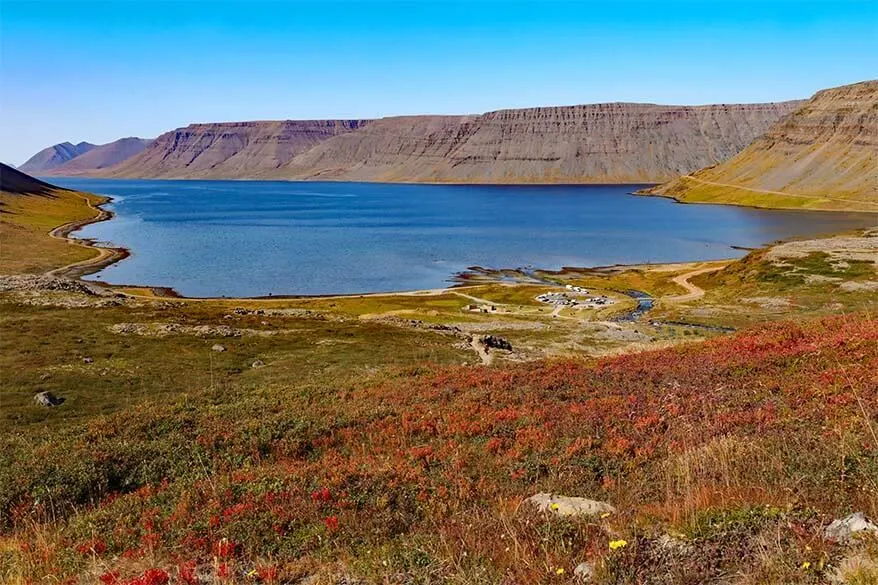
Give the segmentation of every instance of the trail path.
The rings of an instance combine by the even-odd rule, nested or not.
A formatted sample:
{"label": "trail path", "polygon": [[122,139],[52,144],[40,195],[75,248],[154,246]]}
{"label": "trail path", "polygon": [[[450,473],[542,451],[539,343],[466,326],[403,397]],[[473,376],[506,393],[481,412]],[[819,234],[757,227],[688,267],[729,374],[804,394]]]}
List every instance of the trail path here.
{"label": "trail path", "polygon": [[698,299],[704,296],[705,291],[688,280],[699,275],[717,271],[726,267],[726,263],[718,266],[710,266],[685,273],[672,278],[672,282],[686,289],[687,293],[682,295],[662,297],[661,300],[665,302],[686,302]]}
{"label": "trail path", "polygon": [[762,193],[810,200],[815,201],[824,200],[851,203],[873,207],[878,211],[878,203],[873,203],[868,201],[833,197],[825,195],[813,196],[763,189],[751,188],[733,184],[709,181],[705,180],[690,175],[686,175],[682,178],[696,182],[708,185],[731,188],[748,191],[756,193]]}

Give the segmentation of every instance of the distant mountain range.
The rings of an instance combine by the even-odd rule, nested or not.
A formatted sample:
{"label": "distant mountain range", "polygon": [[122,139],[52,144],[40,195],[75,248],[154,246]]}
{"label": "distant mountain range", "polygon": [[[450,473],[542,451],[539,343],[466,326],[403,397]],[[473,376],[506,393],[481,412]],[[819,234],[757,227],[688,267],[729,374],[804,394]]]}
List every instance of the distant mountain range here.
{"label": "distant mountain range", "polygon": [[75,145],[68,142],[64,142],[44,149],[34,155],[24,163],[17,168],[23,172],[33,174],[38,174],[58,167],[75,158],[92,150],[96,145],[86,142],[81,142]]}
{"label": "distant mountain range", "polygon": [[807,197],[830,191],[853,199],[878,200],[874,183],[878,137],[878,80],[821,91],[810,100],[757,104],[686,106],[622,103],[502,110],[478,115],[456,116],[405,116],[368,120],[255,121],[194,124],[165,133],[154,140],[127,138],[101,146],[65,143],[43,150],[19,168],[36,175],[136,178],[333,180],[350,181],[494,183],[665,183],[650,192],[686,200],[722,200],[732,187],[753,191],[740,201],[745,204],[769,191]]}
{"label": "distant mountain range", "polygon": [[44,176],[91,176],[106,168],[116,165],[139,153],[151,144],[154,140],[130,137],[121,139],[100,146],[83,141],[76,145],[66,142],[49,147],[37,153],[18,168],[28,174]]}

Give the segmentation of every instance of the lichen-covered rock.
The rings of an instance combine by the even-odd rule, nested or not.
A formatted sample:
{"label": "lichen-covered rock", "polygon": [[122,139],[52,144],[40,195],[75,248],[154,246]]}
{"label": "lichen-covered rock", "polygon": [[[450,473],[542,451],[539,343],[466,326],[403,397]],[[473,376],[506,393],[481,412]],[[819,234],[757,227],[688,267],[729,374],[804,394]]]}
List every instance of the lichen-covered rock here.
{"label": "lichen-covered rock", "polygon": [[540,511],[555,514],[561,516],[598,516],[616,513],[617,509],[607,503],[580,497],[574,497],[545,493],[538,493],[524,500],[534,506]]}
{"label": "lichen-covered rock", "polygon": [[845,543],[858,533],[869,533],[878,534],[878,526],[873,523],[861,512],[857,512],[842,519],[836,519],[824,529],[824,536],[829,540],[841,543]]}
{"label": "lichen-covered rock", "polygon": [[591,582],[594,575],[594,568],[591,564],[587,562],[583,562],[576,566],[574,570],[574,576],[582,583],[586,583]]}

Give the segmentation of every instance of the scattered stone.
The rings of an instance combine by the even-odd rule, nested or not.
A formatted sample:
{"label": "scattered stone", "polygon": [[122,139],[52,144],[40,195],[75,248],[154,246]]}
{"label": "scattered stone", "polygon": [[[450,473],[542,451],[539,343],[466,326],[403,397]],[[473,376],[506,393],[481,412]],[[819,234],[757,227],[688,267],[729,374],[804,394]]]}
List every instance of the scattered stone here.
{"label": "scattered stone", "polygon": [[862,532],[869,532],[874,534],[878,534],[878,526],[868,520],[862,512],[856,512],[842,519],[836,519],[824,529],[824,535],[826,539],[840,543],[844,543],[851,539],[855,534]]}
{"label": "scattered stone", "polygon": [[262,360],[258,359],[252,363],[251,367],[254,368],[260,368],[265,366],[265,364]]}
{"label": "scattered stone", "polygon": [[9,275],[0,277],[0,291],[61,292],[79,293],[92,296],[107,295],[107,291],[96,285],[68,278],[33,275]]}
{"label": "scattered stone", "polygon": [[47,372],[42,374],[41,373],[40,379],[41,381],[45,381],[49,379],[51,376],[51,374]]}
{"label": "scattered stone", "polygon": [[526,499],[526,502],[536,506],[539,511],[553,513],[560,516],[597,516],[616,513],[616,509],[608,503],[579,497],[572,497],[547,493],[538,493]]}
{"label": "scattered stone", "polygon": [[211,348],[212,351],[219,352],[225,352],[226,350],[225,346],[224,346],[220,344],[214,344]]}
{"label": "scattered stone", "polygon": [[574,575],[580,582],[584,582],[586,583],[591,581],[594,575],[594,568],[591,564],[587,562],[583,562],[576,566],[574,570]]}
{"label": "scattered stone", "polygon": [[94,362],[93,358],[89,357],[83,357],[82,359],[83,363],[88,364],[90,364]]}
{"label": "scattered stone", "polygon": [[57,406],[63,403],[66,399],[59,397],[55,396],[54,394],[48,391],[44,391],[35,395],[34,399],[36,403],[42,406],[48,407],[52,407]]}

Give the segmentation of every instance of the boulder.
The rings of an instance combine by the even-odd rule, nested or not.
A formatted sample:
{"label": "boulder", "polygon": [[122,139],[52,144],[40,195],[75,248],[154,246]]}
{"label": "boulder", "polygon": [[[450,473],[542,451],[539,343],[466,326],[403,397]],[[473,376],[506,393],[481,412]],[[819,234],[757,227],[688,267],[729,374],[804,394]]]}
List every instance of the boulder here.
{"label": "boulder", "polygon": [[254,368],[260,368],[264,366],[265,366],[265,364],[262,360],[258,359],[252,363],[251,367]]}
{"label": "boulder", "polygon": [[845,543],[858,533],[866,532],[878,535],[878,527],[873,523],[861,512],[856,512],[842,519],[836,519],[824,529],[824,535],[826,539],[841,543]]}
{"label": "boulder", "polygon": [[54,394],[48,391],[44,391],[39,393],[34,396],[34,401],[39,405],[47,407],[52,407],[57,406],[63,403],[66,399],[59,397],[55,396]]}
{"label": "boulder", "polygon": [[599,516],[605,514],[611,514],[617,511],[614,507],[607,503],[580,497],[572,497],[547,493],[538,493],[525,500],[540,511],[553,513],[557,515],[566,517],[575,516]]}
{"label": "boulder", "polygon": [[89,357],[83,357],[82,359],[83,363],[88,364],[90,364],[94,362],[93,358]]}
{"label": "boulder", "polygon": [[218,352],[222,352],[226,351],[226,347],[220,344],[214,344],[211,348],[212,351]]}

